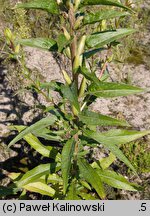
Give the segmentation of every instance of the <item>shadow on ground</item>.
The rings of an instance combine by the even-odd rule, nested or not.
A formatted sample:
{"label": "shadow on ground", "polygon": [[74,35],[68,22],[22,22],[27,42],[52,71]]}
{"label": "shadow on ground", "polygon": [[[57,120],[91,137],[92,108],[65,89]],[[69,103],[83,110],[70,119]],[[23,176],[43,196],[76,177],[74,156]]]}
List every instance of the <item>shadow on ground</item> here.
{"label": "shadow on ground", "polygon": [[[3,65],[2,64],[2,58],[0,61],[0,185],[7,185],[8,183],[7,174],[10,172],[25,172],[28,170],[26,169],[31,169],[40,163],[45,163],[50,162],[50,159],[42,159],[40,154],[36,153],[32,148],[23,141],[20,141],[19,144],[16,144],[9,149],[7,147],[9,143],[14,137],[17,133],[12,133],[8,128],[8,126],[13,125],[24,125],[23,117],[25,113],[32,109],[33,108],[26,104],[16,95],[15,95],[13,91],[9,86],[7,79],[7,71]],[[31,120],[30,124],[34,123],[42,117],[42,116],[39,112],[39,115]],[[36,100],[36,96],[34,92],[33,96]],[[9,117],[13,115],[13,119],[9,118]]]}

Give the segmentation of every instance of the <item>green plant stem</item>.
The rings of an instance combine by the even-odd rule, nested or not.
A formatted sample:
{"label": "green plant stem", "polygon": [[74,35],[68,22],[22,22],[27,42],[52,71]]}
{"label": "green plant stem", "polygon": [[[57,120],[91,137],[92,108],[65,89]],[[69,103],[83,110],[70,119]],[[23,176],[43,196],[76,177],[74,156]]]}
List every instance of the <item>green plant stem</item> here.
{"label": "green plant stem", "polygon": [[77,38],[76,33],[74,28],[76,19],[75,20],[75,15],[73,6],[74,5],[70,4],[69,12],[68,13],[70,28],[70,34],[73,38],[73,40],[70,46],[71,54],[72,71],[73,82],[74,80],[75,82],[78,90],[78,74],[73,71],[74,70],[73,65],[76,54],[77,46]]}

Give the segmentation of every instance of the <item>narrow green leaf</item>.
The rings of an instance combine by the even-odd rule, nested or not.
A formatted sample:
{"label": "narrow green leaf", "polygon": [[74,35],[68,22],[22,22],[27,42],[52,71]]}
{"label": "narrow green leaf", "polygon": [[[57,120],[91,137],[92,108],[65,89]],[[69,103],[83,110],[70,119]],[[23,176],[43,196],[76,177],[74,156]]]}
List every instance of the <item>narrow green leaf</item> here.
{"label": "narrow green leaf", "polygon": [[69,174],[71,166],[71,162],[73,155],[75,147],[75,140],[73,139],[69,139],[71,140],[68,140],[66,144],[64,146],[62,152],[62,157],[61,166],[62,172],[63,182],[64,180],[63,185],[63,193],[65,194],[67,189],[68,183]]}
{"label": "narrow green leaf", "polygon": [[46,182],[47,184],[51,184],[50,183],[54,185],[56,184],[63,185],[63,179],[57,174],[53,173],[53,174],[46,175],[41,177],[40,180],[41,181],[45,183]]}
{"label": "narrow green leaf", "polygon": [[13,173],[9,173],[8,176],[9,178],[13,180],[13,182],[17,181],[22,177],[22,173],[17,173],[11,172]]}
{"label": "narrow green leaf", "polygon": [[17,41],[21,44],[21,45],[26,46],[38,48],[43,49],[49,51],[56,51],[58,50],[56,41],[50,38],[31,38],[29,39],[21,39]]}
{"label": "narrow green leaf", "polygon": [[102,51],[107,49],[105,48],[97,48],[99,49],[95,49],[87,51],[83,53],[83,57],[87,59],[91,57],[97,53]]}
{"label": "narrow green leaf", "polygon": [[[56,134],[54,130],[54,132],[46,128],[44,128],[41,132],[41,128],[40,130],[37,130],[34,132],[33,133],[35,136],[43,138],[47,140],[56,141],[62,141],[62,139],[57,133]],[[64,132],[63,133],[64,135]]]}
{"label": "narrow green leaf", "polygon": [[80,199],[77,194],[76,187],[76,182],[73,180],[70,185],[68,189],[68,192],[66,196],[65,200],[80,200]]}
{"label": "narrow green leaf", "polygon": [[39,139],[32,134],[31,133],[29,134],[23,137],[25,138],[22,139],[26,140],[27,143],[38,152],[45,157],[52,158],[54,159],[58,157],[56,156],[58,151],[56,151],[58,150],[50,146],[44,146],[39,140]]}
{"label": "narrow green leaf", "polygon": [[123,28],[121,29],[113,30],[101,32],[95,33],[91,35],[88,36],[86,40],[86,45],[90,48],[99,48],[110,43],[126,36],[131,34],[135,32],[135,30],[133,29],[127,29]]}
{"label": "narrow green leaf", "polygon": [[111,152],[108,157],[102,158],[100,161],[100,165],[103,170],[108,169],[106,168],[110,168],[109,167],[116,159],[116,158]]}
{"label": "narrow green leaf", "polygon": [[108,170],[104,170],[96,169],[96,171],[100,177],[102,181],[103,182],[115,188],[126,190],[133,191],[137,191],[138,185],[135,185],[129,182],[121,175],[116,173],[116,172]]}
{"label": "narrow green leaf", "polygon": [[103,133],[100,133],[87,130],[83,133],[88,137],[93,139],[99,143],[101,143],[109,150],[120,160],[123,162],[136,173],[135,169],[134,168],[130,162],[122,152],[119,148],[118,145],[124,144],[132,141],[142,137],[150,133],[150,131],[142,131],[140,132],[136,131],[132,131],[116,129],[117,130],[111,130],[107,132]]}
{"label": "narrow green leaf", "polygon": [[86,110],[85,111],[79,114],[79,120],[88,125],[92,125],[107,126],[130,126],[126,121],[120,120],[113,118],[112,118],[108,116],[102,115],[98,113]]}
{"label": "narrow green leaf", "polygon": [[[108,144],[111,144],[113,141],[113,144],[118,145],[124,144],[135,140],[140,138],[146,135],[150,134],[150,130],[144,131],[127,130],[119,129],[112,129],[107,132],[101,133],[96,132],[97,135],[102,137],[102,143],[103,141]],[[104,140],[103,139],[104,137]]]}
{"label": "narrow green leaf", "polygon": [[81,0],[81,6],[84,5],[82,6],[91,5],[106,5],[120,7],[128,10],[132,10],[131,9],[123,5],[116,0]]}
{"label": "narrow green leaf", "polygon": [[59,11],[58,6],[56,0],[35,0],[25,3],[21,3],[17,4],[16,8],[17,7],[18,8],[33,9],[39,9],[44,10],[50,13],[55,14],[59,14]]}
{"label": "narrow green leaf", "polygon": [[86,181],[80,180],[80,184],[89,190],[91,190],[91,187]]}
{"label": "narrow green leaf", "polygon": [[128,12],[124,12],[113,10],[102,10],[94,13],[90,13],[84,16],[83,23],[84,25],[88,24],[92,24],[103,20],[117,18],[115,17],[120,17],[130,15]]}
{"label": "narrow green leaf", "polygon": [[8,147],[9,147],[17,142],[21,139],[26,135],[30,133],[32,133],[36,131],[37,130],[41,130],[48,126],[52,125],[56,121],[56,117],[52,116],[51,117],[47,117],[40,120],[34,124],[33,124],[29,127],[26,128],[22,131],[9,143]]}
{"label": "narrow green leaf", "polygon": [[104,199],[106,195],[105,194],[103,186],[101,180],[98,175],[95,171],[86,161],[82,159],[78,159],[78,164],[80,172],[80,174],[86,181],[92,185],[92,186],[96,191],[102,200],[103,199]]}
{"label": "narrow green leaf", "polygon": [[39,193],[39,194],[48,196],[53,197],[55,194],[55,190],[51,187],[45,184],[46,183],[38,182],[32,182],[34,183],[30,183],[22,187],[25,189],[32,192]]}
{"label": "narrow green leaf", "polygon": [[117,145],[116,146],[114,142],[113,144],[113,140],[115,140],[115,138],[113,137],[114,138],[112,141],[110,138],[108,142],[108,137],[106,136],[102,136],[104,135],[96,132],[89,131],[85,131],[85,135],[88,136],[88,137],[93,139],[100,143],[101,143],[109,150],[120,160],[123,162],[136,173],[135,169],[134,168],[130,162],[119,148]]}
{"label": "narrow green leaf", "polygon": [[56,163],[47,163],[49,164],[44,164],[40,165],[29,171],[25,173],[22,177],[16,184],[18,188],[20,188],[30,183],[34,182],[40,178],[40,177],[44,175],[48,175],[49,173],[54,172],[57,165]]}
{"label": "narrow green leaf", "polygon": [[27,191],[24,189],[19,196],[18,200],[28,200]]}
{"label": "narrow green leaf", "polygon": [[77,89],[75,83],[73,83],[72,86],[64,85],[62,85],[61,90],[64,97],[65,99],[66,97],[67,101],[68,99],[71,104],[72,105],[79,111],[80,109],[78,99],[77,93]]}
{"label": "narrow green leaf", "polygon": [[137,87],[125,84],[122,84],[110,82],[99,82],[99,86],[97,82],[96,86],[95,83],[90,85],[88,90],[86,94],[95,95],[93,96],[108,98],[116,97],[121,96],[125,96],[133,94],[137,94],[143,92],[144,90],[144,89]]}
{"label": "narrow green leaf", "polygon": [[[57,154],[58,152],[56,149],[50,146],[46,146],[41,143],[37,137],[30,133],[26,135],[23,138],[30,146],[38,152],[45,157],[47,157],[55,159],[60,159],[59,154]],[[48,138],[50,139],[48,140],[55,140],[56,142],[56,139],[52,139],[52,136],[51,139],[50,138],[46,136],[47,137],[43,136],[40,136],[40,132],[41,133],[48,130],[49,132],[48,128],[47,130],[45,128],[41,131],[37,130],[34,132],[33,132],[34,134],[39,136],[39,137]],[[24,126],[11,126],[12,130],[17,129],[19,133],[20,132],[26,128],[28,127]],[[59,140],[60,142],[60,139]]]}

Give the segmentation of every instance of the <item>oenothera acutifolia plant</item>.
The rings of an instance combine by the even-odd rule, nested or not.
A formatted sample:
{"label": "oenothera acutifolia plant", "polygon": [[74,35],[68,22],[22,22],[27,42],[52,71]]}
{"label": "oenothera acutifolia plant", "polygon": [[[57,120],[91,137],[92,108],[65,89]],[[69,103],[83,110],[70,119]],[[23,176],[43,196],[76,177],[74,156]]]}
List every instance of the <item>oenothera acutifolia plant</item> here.
{"label": "oenothera acutifolia plant", "polygon": [[[93,103],[97,98],[111,98],[144,92],[141,88],[120,83],[108,82],[104,74],[105,68],[103,68],[99,77],[96,73],[93,68],[89,66],[90,59],[96,54],[104,49],[108,50],[114,45],[116,45],[116,41],[126,36],[135,32],[135,30],[122,28],[118,29],[113,28],[92,33],[88,27],[96,23],[100,23],[104,20],[114,20],[125,16],[129,16],[132,10],[115,0],[76,0],[72,1],[40,0],[34,0],[27,3],[16,4],[18,8],[46,10],[49,13],[57,16],[60,21],[60,30],[55,38],[38,38],[22,39],[16,42],[24,46],[29,46],[60,53],[70,60],[71,66],[71,76],[69,70],[62,70],[62,74],[64,78],[64,83],[54,81],[42,83],[38,82],[34,87],[38,92],[42,92],[51,103],[51,106],[47,107],[47,116],[29,127],[23,126],[13,126],[13,129],[19,130],[19,134],[10,142],[9,147],[23,138],[30,146],[43,156],[53,159],[51,163],[42,164],[29,171],[24,174],[20,173],[12,173],[8,176],[15,182],[11,185],[10,190],[16,193],[21,190],[35,192],[52,197],[54,199],[107,199],[107,195],[104,188],[106,184],[115,188],[134,191],[138,190],[139,186],[129,182],[126,178],[112,170],[110,166],[117,158],[126,165],[136,174],[136,171],[132,164],[120,149],[120,145],[130,142],[148,134],[150,131],[139,131],[131,130],[129,125],[126,121],[106,116],[90,110],[89,105]],[[92,147],[100,144],[110,152],[108,157],[102,158],[98,161],[96,160],[91,163],[88,159],[87,152],[84,147],[88,146]],[[53,91],[58,92],[61,98],[58,104],[46,91],[50,92]],[[100,132],[104,126],[118,127],[104,132]],[[49,146],[42,144],[40,137],[49,140]],[[98,11],[88,12],[90,7],[97,6],[101,5],[101,7],[95,7]],[[51,146],[51,141],[55,141],[59,143],[59,147]],[[22,63],[18,56],[18,62]],[[27,70],[24,65],[23,70]]]}

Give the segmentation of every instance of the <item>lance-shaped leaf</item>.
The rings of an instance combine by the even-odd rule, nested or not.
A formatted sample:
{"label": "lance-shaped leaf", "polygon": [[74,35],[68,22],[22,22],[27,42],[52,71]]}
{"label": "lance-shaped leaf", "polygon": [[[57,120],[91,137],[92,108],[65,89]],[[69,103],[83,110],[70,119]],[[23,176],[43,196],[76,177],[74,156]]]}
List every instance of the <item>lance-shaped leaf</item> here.
{"label": "lance-shaped leaf", "polygon": [[[53,173],[53,174],[45,175],[41,176],[37,181],[34,182],[40,181],[39,182],[50,184],[50,183],[54,185],[56,184],[63,185],[63,180],[58,174]],[[13,180],[14,183],[19,180],[20,180],[23,175],[22,173],[10,173],[9,172],[8,177]]]}
{"label": "lance-shaped leaf", "polygon": [[88,131],[90,135],[91,134],[94,137],[95,134],[95,141],[97,138],[98,142],[109,144],[108,145],[112,143],[116,145],[119,145],[131,142],[142,137],[147,135],[150,134],[150,130],[142,131],[128,130],[116,129],[112,129],[114,130],[110,130],[107,132],[102,133],[96,132]]}
{"label": "lance-shaped leaf", "polygon": [[90,13],[84,16],[83,23],[84,25],[88,24],[92,24],[103,20],[116,18],[119,17],[130,15],[128,12],[124,12],[113,10],[102,10],[94,13]]}
{"label": "lance-shaped leaf", "polygon": [[[91,191],[92,190],[90,185],[85,181],[84,180],[80,180],[80,184],[84,187]],[[79,154],[78,155],[79,157]]]}
{"label": "lance-shaped leaf", "polygon": [[20,188],[28,184],[36,181],[41,177],[44,175],[48,175],[50,173],[54,172],[56,170],[57,166],[57,164],[55,163],[47,163],[49,164],[44,164],[40,165],[25,173],[22,177],[17,183],[16,181],[16,185],[19,189]]}
{"label": "lance-shaped leaf", "polygon": [[71,166],[71,162],[73,155],[75,147],[75,140],[73,139],[69,139],[71,140],[68,140],[66,144],[64,146],[62,152],[62,157],[61,166],[63,181],[63,192],[65,195],[67,188],[68,184],[69,174]]}
{"label": "lance-shaped leaf", "polygon": [[[41,129],[39,130],[34,131],[33,133],[35,136],[43,138],[47,140],[58,141],[56,142],[62,141],[62,139],[59,135],[58,136],[59,132],[57,134],[57,130],[55,134],[55,131],[52,131],[46,128],[44,128],[41,132]],[[62,136],[64,133],[64,131],[62,131]]]}
{"label": "lance-shaped leaf", "polygon": [[63,179],[57,174],[53,173],[53,174],[46,175],[41,177],[40,179],[40,183],[41,181],[45,183],[46,181],[47,184],[51,184],[50,183],[54,185],[56,184],[63,185]]}
{"label": "lance-shaped leaf", "polygon": [[98,174],[102,181],[103,182],[115,188],[126,190],[133,191],[138,191],[136,190],[140,187],[139,186],[131,183],[126,180],[128,179],[126,179],[121,175],[116,173],[116,172],[108,170],[104,170],[96,169],[96,171]]}
{"label": "lance-shaped leaf", "polygon": [[50,116],[52,117],[47,117],[40,120],[34,124],[33,124],[29,127],[26,128],[22,131],[10,142],[8,147],[9,147],[14,144],[21,139],[26,135],[30,133],[36,132],[36,130],[40,130],[44,129],[44,128],[49,126],[53,124],[54,124],[55,120],[56,122],[56,117],[54,116]]}
{"label": "lance-shaped leaf", "polygon": [[130,162],[122,152],[119,148],[120,143],[121,144],[124,144],[132,141],[142,137],[150,133],[150,131],[132,131],[116,129],[117,130],[111,130],[107,132],[103,133],[90,131],[91,130],[85,130],[84,133],[88,138],[91,138],[99,143],[103,144],[106,148],[112,152],[117,158],[123,162],[130,168],[135,172],[136,172],[134,168]]}
{"label": "lance-shaped leaf", "polygon": [[112,97],[125,96],[133,94],[135,94],[143,92],[144,90],[138,87],[133,86],[125,84],[122,84],[110,82],[99,82],[99,85],[96,84],[96,85],[92,83],[89,87],[87,92],[86,93],[86,94],[93,95],[97,97],[112,98]]}
{"label": "lance-shaped leaf", "polygon": [[37,48],[49,51],[57,51],[58,49],[56,41],[50,38],[31,38],[27,39],[21,39],[17,41],[21,44],[21,45],[26,46]]}
{"label": "lance-shaped leaf", "polygon": [[118,2],[117,0],[81,0],[81,6],[84,5],[82,6],[91,5],[107,5],[119,7],[129,10],[131,10],[131,9]]}
{"label": "lance-shaped leaf", "polygon": [[25,189],[32,192],[39,193],[39,194],[48,196],[53,197],[55,194],[55,190],[51,187],[45,184],[46,183],[38,182],[32,182],[34,183],[30,183],[22,187]]}
{"label": "lance-shaped leaf", "polygon": [[101,32],[95,33],[88,36],[86,40],[86,45],[90,48],[99,48],[112,42],[122,38],[135,32],[135,30],[133,29],[129,29],[121,28],[123,29],[112,30]]}
{"label": "lance-shaped leaf", "polygon": [[79,109],[79,105],[77,93],[77,89],[75,83],[73,83],[72,86],[64,85],[62,85],[61,90],[63,95],[65,99],[69,100],[69,101],[71,104],[72,105],[79,111],[80,107]]}
{"label": "lance-shaped leaf", "polygon": [[[46,146],[41,143],[37,137],[30,133],[26,135],[23,138],[30,146],[38,152],[45,157],[53,158],[54,159],[58,159],[58,160],[60,159],[57,149],[56,149],[51,146]],[[25,126],[13,126],[13,127],[11,126],[12,129],[17,129],[18,131],[19,132],[25,129],[27,127]],[[45,127],[42,131],[37,130],[33,133],[36,134],[38,134],[40,138],[41,137],[39,133],[46,130]],[[52,139],[52,136],[50,140],[54,140],[56,139]],[[49,139],[49,136],[48,137]]]}
{"label": "lance-shaped leaf", "polygon": [[25,138],[22,139],[26,140],[27,143],[38,152],[45,157],[47,157],[55,159],[57,158],[57,151],[58,153],[57,149],[54,148],[50,146],[44,146],[39,140],[39,139],[32,134],[31,133],[29,134],[23,137]]}
{"label": "lance-shaped leaf", "polygon": [[91,57],[97,53],[102,51],[107,49],[105,48],[97,48],[99,49],[95,49],[87,51],[83,53],[83,57],[87,59]]}
{"label": "lance-shaped leaf", "polygon": [[102,158],[100,161],[100,165],[103,170],[108,169],[106,168],[110,168],[109,167],[116,159],[116,158],[111,152],[108,157]]}
{"label": "lance-shaped leaf", "polygon": [[9,178],[13,180],[13,182],[17,181],[18,180],[22,177],[23,174],[21,173],[17,173],[11,172],[13,173],[9,173],[8,176]]}
{"label": "lance-shaped leaf", "polygon": [[59,11],[58,6],[56,0],[30,0],[29,2],[25,3],[20,3],[15,6],[18,8],[33,9],[39,9],[44,10],[50,13],[55,14],[59,14]]}
{"label": "lance-shaped leaf", "polygon": [[117,119],[104,115],[102,115],[98,113],[86,110],[85,111],[80,113],[79,116],[80,121],[81,121],[86,124],[88,125],[92,125],[107,126],[131,126],[125,121]]}
{"label": "lance-shaped leaf", "polygon": [[102,182],[101,181],[101,180],[98,175],[95,171],[96,170],[92,168],[86,161],[82,159],[78,159],[78,163],[80,174],[86,181],[92,185],[92,186],[96,191],[100,197],[101,199],[105,199],[105,193]]}
{"label": "lance-shaped leaf", "polygon": [[104,170],[110,167],[111,164],[116,160],[116,156],[114,155],[110,152],[109,156],[108,157],[100,158],[100,160],[99,161],[95,161],[90,165],[94,168],[103,169]]}

